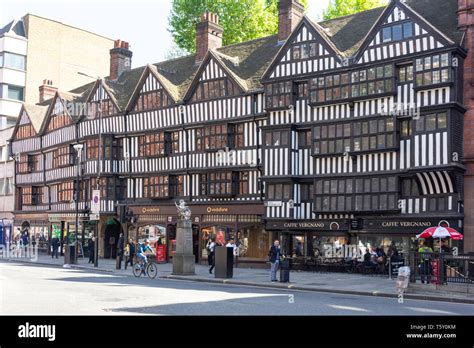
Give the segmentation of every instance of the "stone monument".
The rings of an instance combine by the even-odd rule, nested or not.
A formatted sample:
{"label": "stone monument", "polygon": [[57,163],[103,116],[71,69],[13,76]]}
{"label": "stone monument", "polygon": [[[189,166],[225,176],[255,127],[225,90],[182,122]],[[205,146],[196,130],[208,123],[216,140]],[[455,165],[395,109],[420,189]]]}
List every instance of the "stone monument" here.
{"label": "stone monument", "polygon": [[195,275],[195,257],[193,254],[193,239],[192,232],[191,211],[184,201],[180,199],[179,204],[175,202],[178,212],[178,220],[176,232],[176,252],[173,258],[173,275]]}

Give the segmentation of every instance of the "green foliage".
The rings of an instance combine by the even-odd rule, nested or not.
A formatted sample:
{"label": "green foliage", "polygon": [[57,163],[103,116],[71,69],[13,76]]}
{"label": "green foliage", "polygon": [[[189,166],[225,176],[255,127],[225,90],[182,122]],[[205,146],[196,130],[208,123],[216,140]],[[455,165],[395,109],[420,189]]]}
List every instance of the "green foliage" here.
{"label": "green foliage", "polygon": [[[218,14],[220,23],[224,29],[223,45],[227,45],[246,41],[274,34],[277,32],[278,24],[278,0],[173,0],[172,9],[169,18],[169,29],[175,42],[176,46],[188,52],[195,52],[195,26],[200,20],[202,14],[206,11],[212,12]],[[307,0],[300,0],[303,5],[307,5]]]}
{"label": "green foliage", "polygon": [[328,8],[323,12],[323,16],[324,20],[332,19],[338,17],[352,14],[367,10],[386,5],[388,1],[386,0],[330,0]]}

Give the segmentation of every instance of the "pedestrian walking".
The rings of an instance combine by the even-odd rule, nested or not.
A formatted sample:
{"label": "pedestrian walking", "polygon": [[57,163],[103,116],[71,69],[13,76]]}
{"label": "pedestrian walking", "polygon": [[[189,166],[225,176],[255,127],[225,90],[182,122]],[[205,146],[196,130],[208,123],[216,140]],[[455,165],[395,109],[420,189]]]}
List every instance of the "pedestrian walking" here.
{"label": "pedestrian walking", "polygon": [[132,238],[130,238],[127,244],[128,252],[129,255],[127,256],[125,265],[125,269],[126,269],[128,264],[130,264],[131,267],[133,267],[133,261],[135,256],[136,250],[136,248],[135,243],[134,243]]}
{"label": "pedestrian walking", "polygon": [[88,243],[89,255],[89,259],[88,263],[94,263],[95,261],[95,237],[91,237],[93,238],[90,238]]}
{"label": "pedestrian walking", "polygon": [[281,253],[279,240],[275,240],[273,245],[270,250],[268,256],[269,256],[269,260],[271,264],[271,281],[277,281],[276,274],[278,270],[279,266]]}
{"label": "pedestrian walking", "polygon": [[52,238],[51,244],[52,248],[51,253],[52,258],[56,257],[57,259],[58,257],[58,255],[60,243],[59,238],[56,236]]}
{"label": "pedestrian walking", "polygon": [[121,269],[121,265],[122,259],[124,255],[124,249],[125,245],[124,242],[124,238],[123,233],[120,233],[118,242],[117,247],[117,253],[118,261],[117,268],[120,269]]}
{"label": "pedestrian walking", "polygon": [[25,250],[25,254],[27,252],[27,248],[29,243],[29,239],[28,232],[25,230],[23,233],[23,234],[21,238],[22,244]]}
{"label": "pedestrian walking", "polygon": [[212,270],[214,269],[215,265],[215,248],[216,244],[214,238],[209,238],[206,247],[208,254],[208,264],[210,268],[209,269],[209,273],[212,274]]}
{"label": "pedestrian walking", "polygon": [[226,245],[226,247],[231,248],[232,248],[233,258],[233,263],[235,264],[237,252],[237,247],[235,243],[234,239],[230,239]]}

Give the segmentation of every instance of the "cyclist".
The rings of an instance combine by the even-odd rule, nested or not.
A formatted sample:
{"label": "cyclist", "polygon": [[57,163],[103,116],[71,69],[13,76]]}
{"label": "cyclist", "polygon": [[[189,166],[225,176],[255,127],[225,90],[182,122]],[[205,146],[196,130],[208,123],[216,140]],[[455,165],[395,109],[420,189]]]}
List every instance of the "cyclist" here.
{"label": "cyclist", "polygon": [[147,238],[142,245],[141,243],[137,251],[137,257],[142,261],[142,270],[144,271],[147,263],[147,259],[146,252],[149,251],[153,253],[153,251],[151,247],[149,245],[149,241]]}

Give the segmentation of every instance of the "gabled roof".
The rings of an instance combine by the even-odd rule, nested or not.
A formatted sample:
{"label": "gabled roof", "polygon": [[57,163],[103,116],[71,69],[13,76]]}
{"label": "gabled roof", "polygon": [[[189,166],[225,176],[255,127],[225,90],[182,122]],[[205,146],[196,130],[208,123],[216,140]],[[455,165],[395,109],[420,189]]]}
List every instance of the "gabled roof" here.
{"label": "gabled roof", "polygon": [[319,36],[322,40],[321,42],[332,55],[338,60],[344,55],[332,42],[325,32],[323,28],[318,24],[313,22],[305,15],[298,24],[290,35],[285,43],[281,46],[269,65],[262,75],[262,79],[268,78],[271,74],[274,67],[278,65],[280,61],[286,54],[290,48],[290,46],[294,41],[304,26],[308,28],[313,30],[317,37]]}
{"label": "gabled roof", "polygon": [[[327,35],[337,48],[347,57],[354,56],[360,49],[370,31],[384,13],[387,8],[392,6],[393,3],[402,3],[397,0],[389,3],[387,6],[381,7],[351,15],[336,18],[318,23],[325,31]],[[457,29],[457,14],[458,4],[457,0],[407,0],[401,4],[406,6],[425,20],[432,26],[446,36],[456,44],[461,44],[463,33]]]}
{"label": "gabled roof", "polygon": [[214,50],[209,50],[206,54],[197,71],[192,81],[183,97],[183,100],[189,100],[194,93],[197,84],[198,84],[203,73],[212,60],[216,61],[216,63],[225,73],[227,77],[234,81],[235,84],[240,88],[241,92],[246,92],[248,89],[245,80],[243,80],[228,67],[229,66],[222,61],[224,60],[233,65],[237,66],[239,61],[238,58],[227,56]]}
{"label": "gabled roof", "polygon": [[[58,97],[62,101],[77,101],[81,100],[83,96],[79,94],[70,92],[64,92],[56,91],[54,97],[38,105],[47,106],[47,109],[42,123],[41,128],[39,133],[44,133],[49,124],[51,117],[55,107],[55,103]],[[71,118],[72,122],[77,122],[79,115],[71,115],[67,113],[70,118]]]}
{"label": "gabled roof", "polygon": [[16,121],[15,125],[12,131],[11,137],[12,141],[15,138],[17,131],[20,126],[21,121],[24,113],[25,113],[29,120],[37,136],[41,133],[41,128],[47,113],[49,107],[47,106],[34,105],[30,104],[22,103],[22,106],[20,110],[20,114]]}
{"label": "gabled roof", "polygon": [[356,53],[367,34],[383,12],[386,7],[380,7],[371,10],[365,11],[355,14],[336,18],[318,23],[320,27],[322,27],[326,35],[344,57],[350,57]]}
{"label": "gabled roof", "polygon": [[[121,112],[132,107],[132,101],[142,80],[148,73],[152,73],[159,81],[177,105],[181,103],[193,82],[197,79],[198,71],[202,66],[195,65],[195,54],[169,60],[137,68],[124,72],[117,81],[103,80],[103,85]],[[278,41],[278,35],[274,35],[237,44],[226,46],[209,53],[239,85],[246,93],[262,90],[261,80],[265,72],[276,58],[282,46]],[[353,57],[364,49],[364,45],[376,24],[380,22],[385,10],[401,0],[393,0],[388,6],[373,9],[355,14],[316,23],[305,17],[301,20],[310,26],[323,38],[327,45],[338,57]],[[404,5],[410,10],[455,44],[462,45],[463,33],[457,29],[457,0],[405,0]],[[92,82],[72,90],[69,94],[60,91],[61,98],[77,98],[73,100],[84,102],[88,100],[95,88],[97,82]],[[1,30],[12,30],[15,26],[13,22]],[[39,104],[49,106],[52,100]]]}
{"label": "gabled roof", "polygon": [[148,64],[142,71],[141,77],[139,79],[124,110],[127,111],[132,110],[136,100],[144,84],[150,75],[154,77],[160,84],[172,100],[177,103],[179,99],[179,92],[178,88],[159,72],[158,68],[154,65]]}
{"label": "gabled roof", "polygon": [[35,105],[23,103],[23,110],[25,111],[29,118],[33,127],[37,134],[39,134],[41,130],[42,125],[46,116],[47,110],[48,112],[48,107],[46,106]]}

